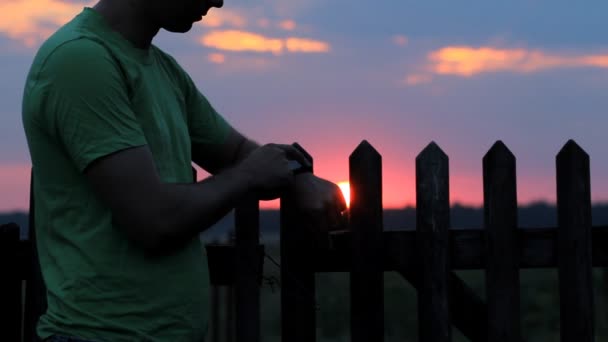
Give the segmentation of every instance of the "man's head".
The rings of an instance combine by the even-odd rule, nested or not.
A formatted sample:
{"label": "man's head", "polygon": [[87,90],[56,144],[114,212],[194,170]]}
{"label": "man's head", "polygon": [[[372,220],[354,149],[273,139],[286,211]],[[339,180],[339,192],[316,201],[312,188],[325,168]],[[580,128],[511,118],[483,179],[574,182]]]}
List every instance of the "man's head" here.
{"label": "man's head", "polygon": [[204,15],[206,15],[210,8],[214,7],[219,8],[223,6],[223,0],[138,0],[139,4],[145,8],[145,14],[159,26],[168,31],[182,33],[189,31],[192,27],[193,23],[201,20]]}

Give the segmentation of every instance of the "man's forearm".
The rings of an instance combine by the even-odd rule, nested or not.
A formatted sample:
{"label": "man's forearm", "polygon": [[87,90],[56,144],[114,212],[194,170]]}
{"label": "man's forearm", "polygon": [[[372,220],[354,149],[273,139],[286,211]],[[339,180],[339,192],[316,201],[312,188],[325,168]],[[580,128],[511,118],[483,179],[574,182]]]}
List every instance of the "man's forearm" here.
{"label": "man's forearm", "polygon": [[161,197],[165,198],[164,205],[157,217],[165,219],[156,228],[156,235],[152,240],[152,250],[162,253],[178,248],[209,228],[232,210],[243,200],[253,193],[251,189],[247,175],[240,171],[236,166],[261,145],[252,140],[244,137],[235,153],[233,162],[227,167],[214,175],[194,184],[163,184]]}
{"label": "man's forearm", "polygon": [[203,231],[208,229],[242,201],[253,193],[247,174],[236,169],[230,169],[197,183],[191,184],[161,184],[159,197],[161,200],[154,216],[156,221],[150,223],[153,227],[153,232],[146,244],[149,250],[157,254],[164,254],[179,248]]}
{"label": "man's forearm", "polygon": [[255,141],[244,138],[235,154],[235,159],[230,167],[200,182],[193,184],[163,184],[161,197],[165,198],[167,205],[163,207],[164,211],[157,216],[169,220],[156,228],[159,230],[155,240],[163,246],[174,248],[184,243],[202,231],[208,229],[242,201],[253,196],[259,196],[253,188],[251,176],[241,169],[238,165],[254,151],[260,147]]}
{"label": "man's forearm", "polygon": [[163,182],[157,172],[151,152],[146,145],[122,150],[97,159],[86,168],[85,174],[94,192],[112,213],[113,223],[122,228],[130,239],[145,249],[155,253],[167,252],[183,245],[211,226],[248,196],[254,195],[257,191],[259,181],[252,172],[255,168],[243,164],[230,168],[199,183],[179,184]]}

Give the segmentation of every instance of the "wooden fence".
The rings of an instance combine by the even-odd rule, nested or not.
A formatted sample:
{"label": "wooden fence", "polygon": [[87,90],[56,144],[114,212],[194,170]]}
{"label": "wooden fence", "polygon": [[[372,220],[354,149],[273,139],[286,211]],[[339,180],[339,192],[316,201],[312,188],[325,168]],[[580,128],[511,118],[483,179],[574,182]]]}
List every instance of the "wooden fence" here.
{"label": "wooden fence", "polygon": [[[351,202],[347,230],[325,234],[316,233],[298,212],[293,197],[281,198],[281,339],[286,342],[314,342],[316,338],[315,272],[350,272],[351,340],[357,342],[380,342],[384,340],[383,271],[397,271],[418,290],[418,335],[421,342],[451,341],[453,325],[472,341],[524,341],[520,324],[519,270],[523,268],[557,268],[559,276],[561,341],[585,342],[594,340],[594,320],[592,267],[608,267],[608,240],[608,227],[592,227],[589,157],[574,141],[569,141],[556,157],[558,227],[527,229],[517,227],[516,158],[501,141],[497,142],[483,158],[484,229],[450,229],[449,184],[449,161],[445,153],[433,142],[416,157],[416,230],[383,231],[381,155],[364,140],[350,156]],[[263,253],[259,233],[259,207],[257,201],[249,200],[236,208],[236,233],[234,245],[208,246],[212,284],[231,284],[234,288],[236,342],[260,342],[260,287]],[[0,333],[18,342],[21,328],[21,280],[28,280],[24,329],[28,342],[36,318],[44,307],[42,287],[31,244],[18,241],[18,226],[4,226],[0,231],[0,267],[5,275],[0,283]],[[486,303],[452,271],[479,269],[486,271]]]}

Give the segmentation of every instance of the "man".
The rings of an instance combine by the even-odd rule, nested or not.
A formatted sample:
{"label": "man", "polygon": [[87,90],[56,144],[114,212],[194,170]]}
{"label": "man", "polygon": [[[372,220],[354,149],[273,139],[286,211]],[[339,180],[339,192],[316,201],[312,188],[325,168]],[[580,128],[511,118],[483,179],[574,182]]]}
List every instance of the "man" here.
{"label": "man", "polygon": [[[33,164],[38,246],[43,276],[48,289],[48,309],[37,324],[39,338],[64,342],[63,336],[89,341],[203,341],[208,313],[208,272],[198,235],[226,214],[245,198],[272,199],[293,190],[303,210],[313,213],[325,212],[336,216],[345,206],[337,186],[310,173],[296,175],[289,169],[289,159],[306,166],[306,159],[290,145],[258,145],[231,127],[213,108],[176,61],[151,43],[160,28],[173,32],[186,32],[213,7],[222,7],[222,0],[101,0],[92,8],[88,8],[60,29],[41,46],[28,75],[23,102],[23,121]],[[192,183],[191,164],[192,160],[213,175],[199,183]]]}

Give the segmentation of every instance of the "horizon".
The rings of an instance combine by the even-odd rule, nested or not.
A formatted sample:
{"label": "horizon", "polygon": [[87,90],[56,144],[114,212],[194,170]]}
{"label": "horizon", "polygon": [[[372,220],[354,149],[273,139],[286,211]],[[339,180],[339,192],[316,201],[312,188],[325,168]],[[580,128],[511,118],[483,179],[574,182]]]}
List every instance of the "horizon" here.
{"label": "horizon", "polygon": [[[214,9],[186,35],[160,32],[153,43],[173,56],[191,76],[195,84],[221,114],[240,131],[259,142],[300,143],[315,159],[315,174],[336,183],[348,181],[348,157],[363,139],[369,141],[383,157],[383,202],[385,208],[404,208],[415,204],[415,157],[434,140],[450,158],[450,203],[480,207],[483,201],[482,158],[496,140],[503,141],[517,159],[517,191],[519,204],[556,201],[555,156],[569,139],[574,139],[591,157],[591,193],[594,204],[608,202],[608,157],[604,152],[608,102],[608,40],[604,15],[608,10],[608,2],[593,0],[577,6],[562,0],[515,0],[505,4],[474,0],[463,4],[407,0],[388,0],[381,6],[362,1],[280,0],[249,1],[226,0],[223,9]],[[51,33],[96,1],[84,0],[15,0],[0,2],[0,104],[0,212],[27,210],[29,201],[29,176],[31,164],[21,120],[21,99],[25,79],[37,49]],[[262,208],[278,208],[278,201],[264,202]],[[207,175],[199,169],[199,179]]]}
{"label": "horizon", "polygon": [[[543,202],[532,202],[524,204],[518,203],[517,209],[525,209],[545,207],[546,208],[557,209],[557,203]],[[460,209],[465,210],[483,210],[484,206],[472,206],[459,203],[450,203],[450,210],[456,210]],[[411,206],[409,205],[404,207],[384,207],[383,211],[387,212],[394,211],[405,211],[416,210],[416,206]],[[29,210],[18,210],[12,211],[0,211],[0,216],[20,215],[22,214],[29,215]],[[260,205],[260,212],[275,212],[280,210],[280,207],[275,207],[273,206],[267,207]],[[592,208],[608,207],[608,201],[604,201],[600,202],[592,202],[591,204]],[[232,215],[234,208],[230,213],[225,216]]]}

